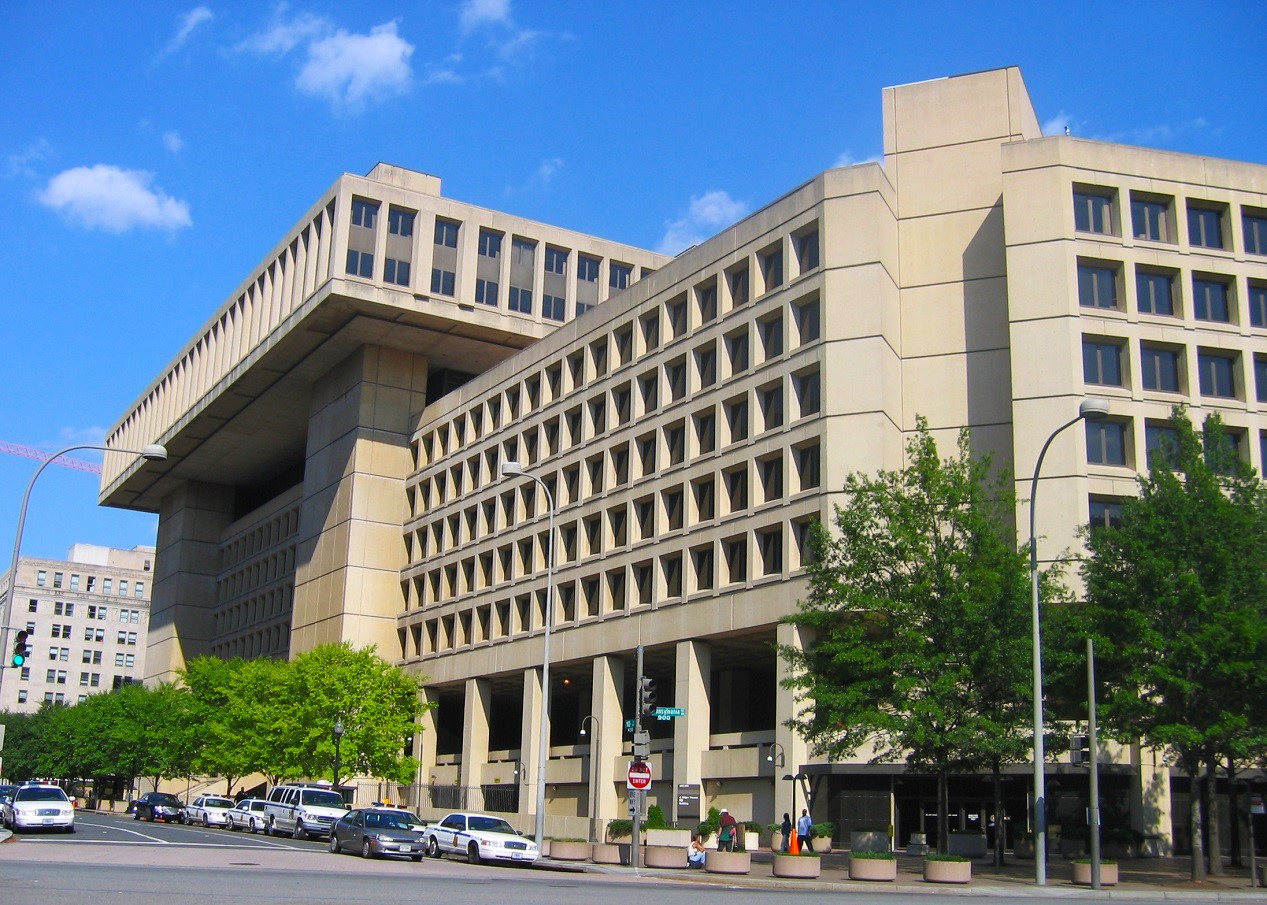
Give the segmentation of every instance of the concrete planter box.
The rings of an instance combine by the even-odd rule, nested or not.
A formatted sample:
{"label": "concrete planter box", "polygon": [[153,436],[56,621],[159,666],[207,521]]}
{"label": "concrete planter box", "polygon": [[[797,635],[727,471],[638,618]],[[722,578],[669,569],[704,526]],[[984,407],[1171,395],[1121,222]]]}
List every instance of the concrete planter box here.
{"label": "concrete planter box", "polygon": [[821,859],[817,857],[785,854],[776,854],[773,860],[773,876],[781,878],[806,879],[818,879],[821,874]]}
{"label": "concrete planter box", "polygon": [[[749,874],[751,866],[750,854],[746,852],[729,852],[707,851],[705,861],[705,870],[711,873],[728,874]],[[686,858],[685,850],[681,850],[684,863]]]}
{"label": "concrete planter box", "polygon": [[549,857],[555,860],[566,861],[584,861],[589,859],[591,854],[591,845],[587,842],[551,840]]}
{"label": "concrete planter box", "polygon": [[[688,865],[688,852],[684,846],[649,845],[645,849],[643,854],[644,866],[648,868],[677,869],[686,869]],[[715,853],[709,853],[709,858]]]}
{"label": "concrete planter box", "polygon": [[955,861],[925,860],[923,870],[923,879],[928,882],[956,884],[965,884],[970,882],[972,863],[968,861]]}
{"label": "concrete planter box", "polygon": [[887,852],[891,851],[891,838],[886,832],[868,831],[855,831],[850,833],[850,851]]}
{"label": "concrete planter box", "polygon": [[594,843],[591,847],[591,860],[596,864],[628,864],[630,859],[630,844],[602,843]]}
{"label": "concrete planter box", "polygon": [[691,843],[691,832],[687,829],[647,829],[645,834],[646,838],[646,844],[650,846],[676,846],[684,849]]}
{"label": "concrete planter box", "polygon": [[761,846],[761,837],[759,832],[754,832],[746,830],[742,830],[743,848],[749,852],[760,850]]}
{"label": "concrete planter box", "polygon": [[1013,850],[1014,856],[1021,859],[1031,859],[1035,857],[1034,841],[1031,835],[1026,834],[1018,837],[1014,843]]}
{"label": "concrete planter box", "polygon": [[897,874],[897,862],[895,858],[885,859],[865,859],[850,858],[848,873],[850,880],[879,881],[895,881]]}
{"label": "concrete planter box", "polygon": [[782,832],[776,832],[772,834],[770,845],[770,850],[777,853],[783,851],[784,847],[784,838]]}
{"label": "concrete planter box", "polygon": [[811,839],[811,846],[814,852],[822,854],[829,854],[832,850],[832,841],[830,837],[822,836],[816,836]]}
{"label": "concrete planter box", "polygon": [[[1075,861],[1072,865],[1073,872],[1072,877],[1074,884],[1089,886],[1091,882],[1091,864],[1087,862],[1081,862]],[[1100,867],[1100,881],[1102,886],[1110,886],[1117,885],[1119,877],[1118,865],[1114,863],[1102,863]]]}

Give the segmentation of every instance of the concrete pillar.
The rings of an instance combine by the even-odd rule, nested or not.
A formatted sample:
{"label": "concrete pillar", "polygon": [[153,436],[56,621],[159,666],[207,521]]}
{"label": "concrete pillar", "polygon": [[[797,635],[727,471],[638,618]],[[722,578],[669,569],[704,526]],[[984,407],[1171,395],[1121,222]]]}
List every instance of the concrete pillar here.
{"label": "concrete pillar", "polygon": [[[596,840],[602,842],[607,821],[622,816],[619,812],[620,803],[615,784],[618,777],[617,764],[622,746],[624,717],[621,702],[625,676],[624,661],[616,655],[594,658],[592,666],[593,672],[591,714],[596,718],[587,723],[591,741],[591,756],[589,774],[589,790],[594,809],[590,816]],[[592,724],[598,722],[597,733]]]}
{"label": "concrete pillar", "polygon": [[363,346],[315,382],[309,417],[291,640],[291,657],[322,644],[347,641],[357,648],[372,644],[388,659],[400,654],[395,619],[403,607],[399,573],[406,563],[402,526],[408,513],[404,482],[411,469],[410,438],[425,402],[427,358],[375,346]]}
{"label": "concrete pillar", "polygon": [[489,725],[491,698],[491,684],[487,679],[471,678],[465,681],[464,718],[460,782],[463,787],[470,788],[482,786],[483,772],[488,760]]}
{"label": "concrete pillar", "polygon": [[1130,791],[1130,816],[1132,828],[1142,833],[1162,837],[1159,854],[1170,855],[1173,850],[1172,825],[1172,794],[1169,769],[1158,750],[1134,742],[1132,746],[1132,759],[1138,767]]}
{"label": "concrete pillar", "polygon": [[673,778],[674,787],[670,793],[673,804],[672,820],[679,823],[676,791],[679,784],[697,784],[701,786],[701,814],[707,811],[707,805],[702,796],[703,770],[703,756],[709,747],[712,704],[709,697],[711,668],[711,645],[704,641],[687,640],[677,643],[676,650],[675,685],[674,705],[685,709],[685,716],[674,719]]}
{"label": "concrete pillar", "polygon": [[531,816],[535,822],[536,806],[536,787],[538,772],[537,768],[540,733],[543,729],[541,716],[542,698],[541,671],[537,668],[528,668],[524,673],[522,723],[520,749],[520,759],[523,765],[518,813],[522,816]]}
{"label": "concrete pillar", "polygon": [[[796,775],[809,760],[809,748],[803,738],[785,725],[788,720],[798,717],[808,704],[796,701],[797,692],[782,687],[781,679],[785,677],[786,664],[781,658],[779,664],[781,670],[776,687],[775,740],[783,752],[785,767],[777,767],[777,757],[774,767],[776,812],[780,817],[784,810],[792,806],[792,785],[781,778],[787,774]],[[803,650],[810,641],[813,632],[794,625],[780,623],[776,629],[776,640],[779,645]],[[797,801],[803,801],[802,789],[797,792]],[[793,821],[799,815],[792,813]]]}
{"label": "concrete pillar", "polygon": [[154,576],[145,664],[146,684],[177,681],[177,673],[191,659],[209,654],[214,611],[218,604],[216,580],[220,567],[220,542],[223,531],[233,520],[233,488],[219,485],[191,482],[165,497],[160,507]]}

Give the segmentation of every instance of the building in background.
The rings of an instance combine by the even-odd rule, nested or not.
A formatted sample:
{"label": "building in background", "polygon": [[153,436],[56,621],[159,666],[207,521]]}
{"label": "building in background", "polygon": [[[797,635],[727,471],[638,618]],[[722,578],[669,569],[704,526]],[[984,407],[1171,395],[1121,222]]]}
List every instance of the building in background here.
{"label": "building in background", "polygon": [[[35,712],[43,703],[76,704],[91,695],[144,679],[155,548],[141,545],[128,550],[76,543],[64,560],[21,557],[11,613],[11,631],[6,633],[5,666],[0,691],[0,712]],[[8,659],[16,630],[26,630],[31,656],[23,667],[10,667]],[[7,590],[10,577],[7,573],[0,582]]]}
{"label": "building in background", "polygon": [[[534,796],[514,794],[536,771],[537,738],[549,732],[548,832],[582,837],[591,809],[602,820],[624,816],[623,762],[635,697],[634,650],[642,645],[662,702],[684,714],[653,725],[654,801],[685,825],[693,801],[769,823],[793,801],[787,774],[807,774],[816,820],[833,820],[839,833],[891,824],[899,840],[935,830],[935,781],[891,766],[817,759],[784,725],[796,710],[774,647],[807,642],[781,621],[802,595],[806,526],[828,515],[848,472],[902,467],[905,441],[921,415],[948,449],[962,427],[1026,488],[1041,442],[1091,394],[1111,400],[1112,418],[1060,436],[1047,457],[1038,530],[1044,559],[1076,546],[1079,526],[1113,520],[1176,403],[1224,416],[1246,461],[1262,470],[1267,436],[1267,167],[1042,134],[1018,70],[1009,68],[884,90],[884,161],[826,171],[674,260],[441,198],[436,178],[380,165],[367,177],[343,176],[229,298],[109,433],[112,447],[165,443],[170,459],[103,474],[102,502],[160,513],[149,677],[165,678],[195,655],[292,656],[329,640],[368,644],[425,678],[432,709],[416,742],[422,769],[414,803],[443,808],[457,795],[528,814]],[[1105,812],[1124,825],[1183,842],[1185,787],[1146,749],[1114,748],[1102,782]],[[1026,827],[1028,784],[1019,764],[998,816],[984,777],[955,777],[952,828],[973,833],[1002,818],[1014,833]],[[540,687],[551,542],[547,499],[534,482],[499,474],[511,460],[546,482],[556,509],[552,687]],[[1052,765],[1051,819],[1080,821],[1087,778],[1070,767]],[[542,695],[550,694],[551,725],[540,721]]]}

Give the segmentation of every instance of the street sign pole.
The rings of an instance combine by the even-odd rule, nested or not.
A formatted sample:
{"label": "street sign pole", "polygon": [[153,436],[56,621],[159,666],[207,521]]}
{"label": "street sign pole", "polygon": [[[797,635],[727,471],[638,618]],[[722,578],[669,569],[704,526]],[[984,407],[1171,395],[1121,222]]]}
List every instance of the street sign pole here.
{"label": "street sign pole", "polygon": [[[645,793],[630,791],[631,802],[635,802],[634,812],[632,817],[631,864],[637,875],[641,865],[641,848],[640,843],[641,821],[641,808],[637,806],[638,802],[638,797]],[[636,654],[636,663],[638,682],[642,681],[644,664],[644,647],[638,644]],[[635,738],[642,732],[642,725],[641,700],[635,700]],[[635,754],[635,761],[641,761],[640,757]]]}

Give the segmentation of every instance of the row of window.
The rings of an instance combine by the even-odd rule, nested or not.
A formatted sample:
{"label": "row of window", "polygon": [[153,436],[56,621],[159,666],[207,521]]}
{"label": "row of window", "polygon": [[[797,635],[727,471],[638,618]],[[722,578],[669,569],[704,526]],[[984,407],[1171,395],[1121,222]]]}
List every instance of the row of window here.
{"label": "row of window", "polygon": [[[55,661],[59,660],[64,662],[69,660],[69,648],[65,647],[49,646],[49,661]],[[119,632],[117,636],[117,643],[121,645],[134,646],[138,645],[138,636],[136,632]],[[104,633],[99,630],[95,637],[91,636],[91,629],[86,634],[84,641],[104,643]],[[91,651],[84,650],[85,663]]]}
{"label": "row of window", "polygon": [[[623,368],[632,367],[639,358],[662,348],[662,337],[665,345],[689,336],[692,330],[707,326],[716,319],[715,279],[707,291],[711,301],[696,320],[688,318],[685,296],[680,296],[608,332],[478,405],[421,436],[412,444],[416,470],[460,451],[463,447],[579,390]],[[604,419],[610,414],[616,426],[738,375],[821,337],[821,306],[818,294],[810,294],[744,323],[636,376],[606,392],[601,400],[589,400],[585,406],[599,406]],[[584,441],[570,436],[569,445]],[[579,405],[568,416],[582,411]]]}
{"label": "row of window", "polygon": [[[1191,395],[1188,374],[1190,363],[1185,346],[1143,340],[1139,344],[1139,385],[1146,391]],[[1202,396],[1225,399],[1245,399],[1250,396],[1247,375],[1242,368],[1245,357],[1239,351],[1197,347],[1195,359],[1198,391]],[[1121,338],[1098,336],[1083,336],[1083,377],[1086,384],[1100,386],[1129,387],[1132,383],[1127,341]],[[1252,359],[1254,398],[1260,402],[1267,402],[1267,355],[1254,355]]]}
{"label": "row of window", "polygon": [[288,655],[289,648],[290,626],[288,621],[232,637],[216,636],[219,640],[212,644],[212,655],[225,659],[241,658],[246,659],[253,659],[265,657],[284,658]]}
{"label": "row of window", "polygon": [[[562,483],[550,483],[550,493],[558,505],[567,506],[688,462],[820,413],[821,405],[821,380],[818,365],[812,365],[705,406],[656,430],[651,430],[561,469]],[[632,407],[633,386],[625,383],[535,427],[529,429],[426,478],[408,489],[411,514],[414,518],[498,480],[501,461],[517,461],[529,467],[571,449],[582,447],[612,430],[634,425],[644,413]],[[513,524],[513,491],[503,494],[505,515],[501,524]],[[684,378],[681,390],[672,390],[675,400],[686,396]],[[496,520],[486,519],[485,532],[494,532]],[[648,386],[640,380],[640,393],[645,395]]]}
{"label": "row of window", "polygon": [[[1131,418],[1111,418],[1086,422],[1086,451],[1088,464],[1123,467],[1139,470],[1147,469],[1159,454],[1168,461],[1178,447],[1178,433],[1169,421],[1145,419],[1143,427],[1143,455],[1138,454],[1139,437],[1135,436],[1135,424]],[[1225,426],[1224,439],[1237,461],[1248,462],[1249,451],[1246,430],[1239,428]],[[1267,432],[1261,432],[1259,436],[1261,461],[1267,464]]]}
{"label": "row of window", "polygon": [[[66,577],[63,572],[53,571],[51,587],[55,589],[63,589]],[[81,591],[81,575],[71,572],[67,589],[73,591]],[[88,575],[82,590],[87,593],[97,593],[97,577]],[[49,578],[47,570],[37,570],[36,586],[41,587],[49,587]],[[100,594],[109,595],[114,594],[112,578],[102,578]],[[140,598],[145,594],[145,581],[134,581],[132,584],[133,596]],[[127,597],[129,589],[129,581],[121,578],[118,582],[117,596]]]}
{"label": "row of window", "polygon": [[[722,520],[733,514],[783,502],[802,493],[820,490],[822,481],[821,448],[816,440],[731,465],[612,506],[582,518],[563,519],[558,526],[555,562],[562,566],[656,540],[673,533]],[[549,562],[549,535],[532,534],[433,570],[414,579],[413,605],[426,606],[540,573]],[[483,536],[476,519],[494,519],[498,499],[439,520],[407,537],[411,561],[453,550]],[[535,481],[519,497],[524,507],[524,517],[531,518],[537,513]],[[503,506],[514,506],[516,497],[513,491],[499,499]],[[506,512],[506,524],[513,524]]]}
{"label": "row of window", "polygon": [[[1169,244],[1180,244],[1181,238],[1178,227],[1181,222],[1186,228],[1186,240],[1191,247],[1233,251],[1233,206],[1223,202],[1192,198],[1183,199],[1182,206],[1185,216],[1181,219],[1175,214],[1179,205],[1174,196],[1140,191],[1129,191],[1130,230],[1134,239]],[[1124,233],[1118,188],[1077,184],[1073,191],[1075,229],[1079,232],[1121,237]],[[1247,254],[1267,255],[1267,210],[1241,205],[1239,220],[1242,246]]]}
{"label": "row of window", "polygon": [[[1267,281],[1248,279],[1240,290],[1238,281],[1231,276],[1199,272],[1192,272],[1186,299],[1177,269],[1136,264],[1134,270],[1135,310],[1142,314],[1181,317],[1188,311],[1197,320],[1215,323],[1248,323],[1255,327],[1267,328]],[[1079,305],[1085,308],[1122,311],[1127,309],[1123,283],[1123,266],[1121,262],[1079,259],[1077,270]],[[1245,308],[1241,309],[1240,298],[1245,299]]]}
{"label": "row of window", "polygon": [[[142,610],[129,608],[117,608],[118,622],[125,623],[138,624]],[[106,621],[111,608],[104,605],[87,605],[87,616],[88,620]],[[74,617],[75,604],[62,601],[54,601],[54,616]],[[54,624],[52,628],[52,637],[70,637],[71,625]],[[40,602],[36,599],[28,599],[28,613],[37,614],[40,610]],[[28,631],[34,633],[34,623],[28,623]]]}
{"label": "row of window", "polygon": [[[68,703],[66,693],[61,692],[45,691],[43,700],[45,704],[56,704],[60,705]],[[130,676],[116,676],[112,677],[111,689],[117,689],[133,683],[137,680]],[[17,696],[17,703],[24,704],[29,701],[29,693],[27,689],[19,689]],[[100,684],[100,674],[93,674],[93,680],[87,683],[82,680],[84,674],[81,674],[81,685],[86,685],[97,688]],[[83,703],[89,698],[87,692],[77,695],[77,703]],[[65,684],[64,681],[55,684]]]}
{"label": "row of window", "polygon": [[[805,557],[810,518],[761,526],[738,534],[572,580],[563,579],[555,587],[555,625],[565,625],[679,600],[758,580],[784,577],[790,569],[798,569]],[[473,644],[501,640],[544,628],[546,611],[545,590],[539,590],[415,623],[400,631],[403,659],[440,654]]]}
{"label": "row of window", "polygon": [[249,531],[222,545],[220,549],[220,570],[224,572],[261,552],[271,548],[296,534],[299,527],[299,507],[292,507],[264,521]]}

